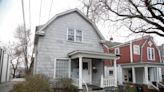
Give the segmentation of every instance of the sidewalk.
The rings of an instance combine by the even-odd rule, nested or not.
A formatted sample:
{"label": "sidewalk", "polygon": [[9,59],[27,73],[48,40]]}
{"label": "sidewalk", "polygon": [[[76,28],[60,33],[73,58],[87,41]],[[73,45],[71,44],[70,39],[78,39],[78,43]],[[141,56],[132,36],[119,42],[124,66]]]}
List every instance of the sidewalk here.
{"label": "sidewalk", "polygon": [[24,79],[20,78],[18,79],[12,79],[11,81],[4,83],[0,83],[0,92],[8,92],[12,89],[14,84],[24,81]]}

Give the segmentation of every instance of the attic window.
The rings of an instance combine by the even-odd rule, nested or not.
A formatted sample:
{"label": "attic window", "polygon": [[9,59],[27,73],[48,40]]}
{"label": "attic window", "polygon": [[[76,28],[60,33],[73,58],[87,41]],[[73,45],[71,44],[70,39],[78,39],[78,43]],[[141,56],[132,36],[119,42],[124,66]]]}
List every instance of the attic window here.
{"label": "attic window", "polygon": [[75,42],[82,42],[82,31],[80,30],[68,28],[67,33],[67,40]]}
{"label": "attic window", "polygon": [[133,53],[136,55],[140,55],[140,46],[138,45],[133,45]]}
{"label": "attic window", "polygon": [[74,41],[74,30],[72,29],[68,29],[67,36],[67,40],[72,41]]}
{"label": "attic window", "polygon": [[115,48],[115,53],[116,55],[120,55],[120,51],[119,48]]}
{"label": "attic window", "polygon": [[155,60],[155,53],[154,49],[155,48],[147,47],[147,59],[150,60]]}

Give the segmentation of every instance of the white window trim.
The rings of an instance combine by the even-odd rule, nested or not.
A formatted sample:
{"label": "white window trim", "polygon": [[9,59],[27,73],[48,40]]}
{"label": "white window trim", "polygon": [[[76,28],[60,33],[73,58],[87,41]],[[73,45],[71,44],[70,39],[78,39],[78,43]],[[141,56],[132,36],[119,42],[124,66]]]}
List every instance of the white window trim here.
{"label": "white window trim", "polygon": [[68,60],[69,64],[68,67],[69,65],[68,74],[69,72],[68,76],[70,79],[71,75],[71,59],[69,58],[54,58],[54,74],[53,78],[56,78],[56,61],[59,59],[63,59]]}
{"label": "white window trim", "polygon": [[[138,55],[140,55],[140,50],[140,46],[138,45],[133,45],[133,54]],[[139,50],[139,51],[135,52],[135,49]]]}
{"label": "white window trim", "polygon": [[[82,43],[83,41],[83,31],[81,30],[80,29],[81,33],[81,38],[82,36],[81,41],[77,41],[76,38],[76,33],[77,29],[74,29],[72,28],[74,30],[74,41],[68,40],[68,34],[69,28],[67,28],[67,33],[66,37],[67,35],[66,39],[67,41],[76,42]],[[71,29],[71,28],[70,28],[70,29]]]}
{"label": "white window trim", "polygon": [[[120,53],[120,49],[119,48],[115,48],[114,51],[114,53],[119,55]],[[118,50],[118,53],[116,53],[116,50]]]}
{"label": "white window trim", "polygon": [[[155,60],[155,51],[154,48],[150,47],[147,47],[147,59],[150,60]],[[149,58],[149,56],[148,51],[149,53],[148,49],[152,49],[153,52],[152,52],[154,55],[152,58]]]}

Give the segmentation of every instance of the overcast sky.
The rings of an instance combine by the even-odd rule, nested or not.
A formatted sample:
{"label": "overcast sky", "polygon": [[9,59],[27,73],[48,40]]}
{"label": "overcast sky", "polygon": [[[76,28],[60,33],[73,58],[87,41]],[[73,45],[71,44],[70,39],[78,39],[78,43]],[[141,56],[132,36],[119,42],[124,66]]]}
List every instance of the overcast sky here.
{"label": "overcast sky", "polygon": [[[24,0],[25,13],[26,25],[29,29],[31,23],[32,34],[33,33],[34,33],[35,26],[38,25],[46,23],[48,20],[56,14],[73,8],[77,8],[81,9],[82,6],[80,0],[53,0],[52,8],[49,17],[49,14],[51,3],[52,0],[42,0],[41,16],[40,13],[40,6],[41,0],[30,0],[31,11],[31,15],[29,13],[29,0]],[[1,43],[8,43],[9,41],[13,41],[15,31],[17,26],[22,24],[23,23],[22,12],[21,0],[0,0],[0,39]],[[124,42],[135,38],[139,36],[132,36],[127,38],[126,36],[131,32],[129,31],[127,31],[123,28],[118,31],[114,31],[117,29],[113,26],[104,26],[100,25],[102,26],[98,26],[100,30],[106,39],[108,39],[111,37],[115,38],[114,39],[114,41],[120,42]],[[159,45],[163,43],[164,43],[164,38],[154,35],[153,34],[155,42]],[[29,14],[31,17],[31,21],[29,18]],[[39,24],[39,20],[40,18],[40,22]]]}

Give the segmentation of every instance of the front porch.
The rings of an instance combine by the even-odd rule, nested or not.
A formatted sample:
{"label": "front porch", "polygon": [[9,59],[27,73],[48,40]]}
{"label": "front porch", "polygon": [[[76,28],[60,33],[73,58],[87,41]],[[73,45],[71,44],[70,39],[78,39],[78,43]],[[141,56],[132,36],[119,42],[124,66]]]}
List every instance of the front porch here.
{"label": "front porch", "polygon": [[145,63],[141,63],[143,64],[136,64],[122,65],[122,76],[123,74],[122,78],[124,79],[122,79],[124,83],[132,83],[143,84],[150,85],[154,82],[157,82],[158,83],[162,81],[161,68],[161,67],[163,64],[146,63]]}
{"label": "front porch", "polygon": [[[97,52],[85,51],[75,51],[68,54],[68,55],[71,59],[71,77],[75,82],[75,84],[80,88],[78,89],[82,89],[82,86],[85,85],[93,85],[93,84],[102,88],[105,87],[113,86],[117,86],[117,73],[116,60],[117,56],[113,54],[109,54]],[[113,71],[110,72],[112,76],[105,76],[104,63],[105,60],[109,60],[113,62],[114,63],[113,67],[111,67]]]}

